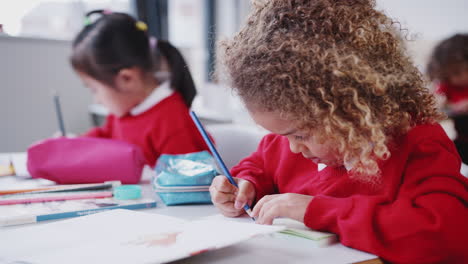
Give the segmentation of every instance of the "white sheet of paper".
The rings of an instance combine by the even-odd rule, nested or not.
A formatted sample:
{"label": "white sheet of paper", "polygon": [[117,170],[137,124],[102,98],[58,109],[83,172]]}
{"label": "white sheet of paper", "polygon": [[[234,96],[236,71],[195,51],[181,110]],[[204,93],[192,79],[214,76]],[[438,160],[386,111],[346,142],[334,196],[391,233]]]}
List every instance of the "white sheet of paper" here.
{"label": "white sheet of paper", "polygon": [[45,263],[51,264],[60,263],[155,263],[171,261],[191,256],[204,251],[224,247],[250,238],[259,235],[272,233],[284,229],[280,227],[253,225],[220,220],[204,220],[189,222],[177,218],[166,216],[119,209],[58,222],[9,230],[0,230],[0,248],[2,252],[0,262],[17,261],[31,262],[36,264]]}
{"label": "white sheet of paper", "polygon": [[[305,263],[304,258],[309,263],[323,263],[332,264],[353,263],[378,258],[375,255],[351,248],[347,247],[340,243],[335,243],[329,246],[322,247],[314,241],[295,236],[280,233],[276,233],[269,236],[260,237],[247,241],[236,247],[251,248],[260,256],[268,255],[267,259],[259,259],[257,256],[257,261],[272,263]],[[220,220],[224,220],[250,224],[255,226],[252,220],[247,216],[233,218],[229,218],[220,214],[210,215],[201,219]],[[304,224],[290,219],[275,219],[274,224],[283,224],[288,228],[292,227],[298,229],[308,229]],[[194,263],[204,263],[204,258],[198,258],[199,261]],[[226,263],[236,263],[227,261]],[[251,262],[255,262],[254,258]],[[217,254],[215,251],[213,255]]]}
{"label": "white sheet of paper", "polygon": [[[297,232],[306,231],[305,235],[311,240],[315,240],[318,246],[328,246],[332,244],[337,242],[336,235],[329,233],[316,231],[311,229],[306,226],[301,222],[292,219],[286,218],[278,218],[274,220],[273,225],[278,226],[283,226],[287,228],[283,231],[288,231],[288,230]],[[224,216],[220,214],[216,214],[202,218],[208,220],[219,220],[230,221],[255,224],[250,217],[244,216],[233,218],[229,218]],[[326,241],[320,241],[324,243],[318,243],[320,239],[325,239],[326,237]]]}

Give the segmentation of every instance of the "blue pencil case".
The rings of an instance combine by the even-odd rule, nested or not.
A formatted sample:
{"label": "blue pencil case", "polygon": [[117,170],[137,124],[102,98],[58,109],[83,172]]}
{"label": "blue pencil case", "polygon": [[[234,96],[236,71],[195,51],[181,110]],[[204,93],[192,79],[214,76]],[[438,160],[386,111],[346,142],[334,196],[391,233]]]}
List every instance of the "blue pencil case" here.
{"label": "blue pencil case", "polygon": [[152,182],[154,191],[158,194],[162,201],[167,205],[194,204],[207,204],[211,203],[211,197],[209,191],[209,187],[214,177],[218,174],[213,157],[206,151],[192,153],[179,155],[171,155],[165,154],[161,155],[157,162],[155,168],[156,174]]}

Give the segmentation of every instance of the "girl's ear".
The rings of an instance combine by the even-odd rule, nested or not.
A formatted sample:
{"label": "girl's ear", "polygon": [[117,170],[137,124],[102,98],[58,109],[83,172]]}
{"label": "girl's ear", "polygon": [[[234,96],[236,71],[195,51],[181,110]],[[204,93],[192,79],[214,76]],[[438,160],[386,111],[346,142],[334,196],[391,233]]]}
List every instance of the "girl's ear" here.
{"label": "girl's ear", "polygon": [[123,92],[133,92],[137,90],[137,89],[141,84],[141,78],[142,78],[140,69],[136,67],[131,67],[133,68],[125,68],[120,70],[117,74],[115,78],[115,84],[118,91]]}

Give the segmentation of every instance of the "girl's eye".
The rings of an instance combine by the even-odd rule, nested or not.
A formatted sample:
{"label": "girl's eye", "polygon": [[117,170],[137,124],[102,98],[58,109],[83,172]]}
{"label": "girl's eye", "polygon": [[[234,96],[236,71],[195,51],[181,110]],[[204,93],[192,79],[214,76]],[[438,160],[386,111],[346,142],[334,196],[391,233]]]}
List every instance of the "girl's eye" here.
{"label": "girl's eye", "polygon": [[295,140],[300,141],[304,141],[306,138],[304,136],[300,136],[296,135],[294,137]]}

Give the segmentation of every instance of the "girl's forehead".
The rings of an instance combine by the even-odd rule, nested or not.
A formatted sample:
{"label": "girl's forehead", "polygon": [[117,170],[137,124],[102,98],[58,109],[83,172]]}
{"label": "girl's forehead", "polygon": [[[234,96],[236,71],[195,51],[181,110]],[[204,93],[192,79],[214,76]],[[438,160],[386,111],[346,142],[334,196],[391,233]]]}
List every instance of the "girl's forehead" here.
{"label": "girl's forehead", "polygon": [[287,135],[292,134],[298,131],[296,122],[283,117],[278,112],[272,111],[255,111],[249,109],[250,114],[255,123],[261,126],[267,130],[273,133],[283,135]]}

